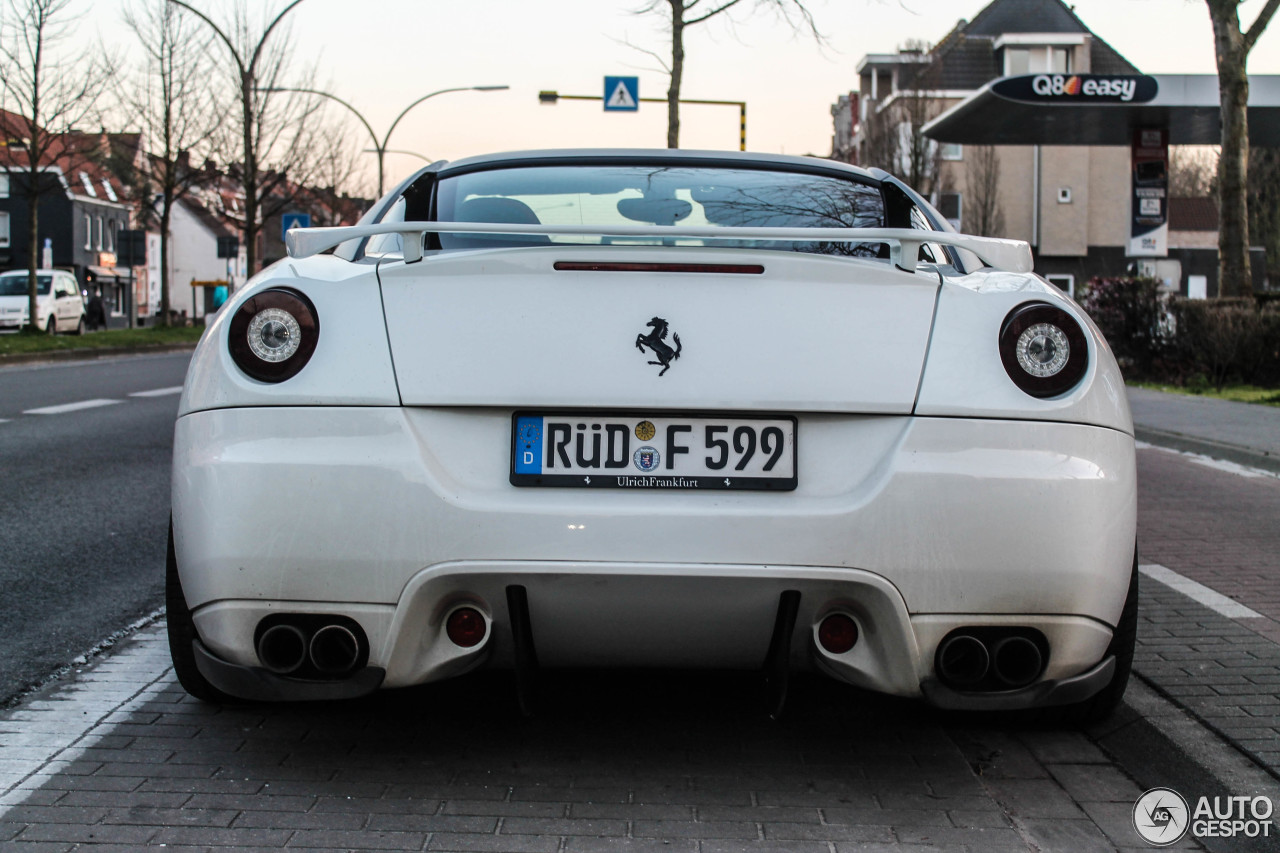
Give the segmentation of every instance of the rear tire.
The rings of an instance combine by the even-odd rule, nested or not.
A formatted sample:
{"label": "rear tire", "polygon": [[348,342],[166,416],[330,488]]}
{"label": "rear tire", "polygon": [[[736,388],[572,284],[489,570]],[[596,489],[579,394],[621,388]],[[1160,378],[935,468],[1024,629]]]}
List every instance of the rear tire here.
{"label": "rear tire", "polygon": [[83,315],[79,319],[74,334],[78,336],[82,336],[85,332],[85,321]]}
{"label": "rear tire", "polygon": [[193,697],[205,702],[218,704],[234,700],[214,686],[199,672],[192,643],[198,638],[191,613],[182,590],[177,568],[172,521],[170,521],[168,539],[166,573],[166,602],[168,639],[174,670],[180,684]]}
{"label": "rear tire", "polygon": [[45,332],[50,335],[57,335],[57,330],[56,317],[51,314],[46,323]]}
{"label": "rear tire", "polygon": [[1131,673],[1136,643],[1139,590],[1138,558],[1135,550],[1130,582],[1124,608],[1114,631],[1112,639],[1102,657],[1115,656],[1116,666],[1112,679],[1101,691],[1085,701],[1049,710],[1051,721],[1067,726],[1084,727],[1104,720],[1114,712],[1121,702]]}

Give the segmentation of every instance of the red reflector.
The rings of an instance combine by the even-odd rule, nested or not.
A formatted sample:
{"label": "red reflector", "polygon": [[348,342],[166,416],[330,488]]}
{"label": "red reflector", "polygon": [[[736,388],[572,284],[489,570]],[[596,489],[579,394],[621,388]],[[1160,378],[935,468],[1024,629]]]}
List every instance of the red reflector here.
{"label": "red reflector", "polygon": [[554,263],[554,269],[560,271],[603,271],[713,273],[748,274],[761,274],[765,271],[763,265],[747,264],[664,263],[640,262],[562,262]]}
{"label": "red reflector", "polygon": [[825,650],[833,654],[842,654],[852,649],[858,639],[858,629],[856,624],[849,616],[837,613],[827,616],[819,626],[818,635],[819,642]]}
{"label": "red reflector", "polygon": [[450,614],[447,621],[446,628],[447,635],[454,644],[464,648],[470,648],[480,643],[486,637],[487,629],[484,617],[474,609],[465,607],[457,610]]}

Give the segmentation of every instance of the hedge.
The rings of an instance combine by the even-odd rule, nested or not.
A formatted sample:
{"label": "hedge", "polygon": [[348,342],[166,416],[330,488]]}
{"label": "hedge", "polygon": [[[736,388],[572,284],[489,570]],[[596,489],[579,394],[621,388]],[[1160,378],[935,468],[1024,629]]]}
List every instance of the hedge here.
{"label": "hedge", "polygon": [[1244,298],[1196,300],[1162,294],[1157,280],[1146,278],[1093,278],[1080,302],[1107,338],[1124,372],[1131,378],[1186,385],[1210,384],[1218,388],[1235,383],[1280,388],[1280,303]]}

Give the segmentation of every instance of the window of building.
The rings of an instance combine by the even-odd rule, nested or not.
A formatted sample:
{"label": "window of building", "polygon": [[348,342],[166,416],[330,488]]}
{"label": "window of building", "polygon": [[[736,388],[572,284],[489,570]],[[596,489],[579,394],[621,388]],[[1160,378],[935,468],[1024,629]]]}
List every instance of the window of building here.
{"label": "window of building", "polygon": [[8,198],[10,190],[10,181],[8,173],[0,173],[0,198]]}
{"label": "window of building", "polygon": [[83,186],[88,195],[92,197],[97,197],[97,193],[90,178],[86,172],[80,171],[79,176]]}
{"label": "window of building", "polygon": [[104,225],[102,216],[96,216],[95,221],[96,237],[95,241],[96,249],[100,252],[103,248],[103,237]]}
{"label": "window of building", "polygon": [[938,210],[941,215],[949,221],[954,228],[961,231],[962,213],[962,193],[941,193],[939,197]]}
{"label": "window of building", "polygon": [[1071,73],[1071,48],[1047,46],[1021,47],[1004,47],[1005,76],[1046,73]]}
{"label": "window of building", "polygon": [[10,215],[6,212],[0,212],[0,247],[8,247],[10,244]]}
{"label": "window of building", "polygon": [[115,252],[114,238],[115,239],[116,224],[114,219],[107,220],[107,227],[105,235],[105,250],[109,252]]}
{"label": "window of building", "polygon": [[1074,298],[1074,275],[1068,274],[1050,274],[1045,277],[1047,281]]}
{"label": "window of building", "polygon": [[92,218],[87,212],[84,216],[85,242],[84,246],[85,250],[92,250]]}
{"label": "window of building", "polygon": [[1005,76],[1022,75],[1030,73],[1030,50],[1026,48],[1005,48]]}
{"label": "window of building", "polygon": [[963,145],[955,143],[941,143],[939,146],[939,155],[942,160],[959,161],[963,160]]}

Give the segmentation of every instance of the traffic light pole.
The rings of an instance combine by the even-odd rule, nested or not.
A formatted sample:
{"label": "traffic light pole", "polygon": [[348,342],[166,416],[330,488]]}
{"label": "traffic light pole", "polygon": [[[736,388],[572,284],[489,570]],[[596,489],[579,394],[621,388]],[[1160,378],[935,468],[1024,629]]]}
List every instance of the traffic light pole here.
{"label": "traffic light pole", "polygon": [[[746,151],[746,102],[740,101],[697,99],[679,99],[677,103],[684,104],[717,105],[738,106],[740,115],[740,151]],[[604,101],[603,96],[564,95],[552,90],[539,91],[539,102],[554,104],[560,99],[573,100]],[[668,103],[666,98],[639,98],[638,101],[644,103]]]}

